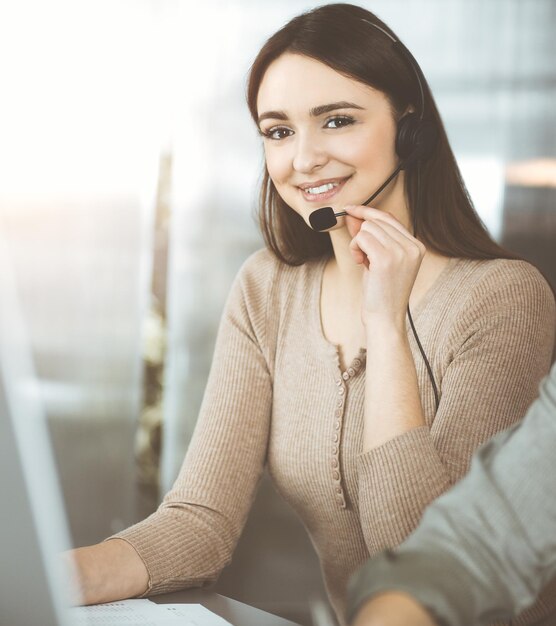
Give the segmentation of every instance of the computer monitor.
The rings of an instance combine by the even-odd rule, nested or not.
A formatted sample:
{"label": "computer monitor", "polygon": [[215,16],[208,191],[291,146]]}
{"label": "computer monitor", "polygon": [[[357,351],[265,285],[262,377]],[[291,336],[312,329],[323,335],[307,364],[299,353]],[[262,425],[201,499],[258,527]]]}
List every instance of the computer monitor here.
{"label": "computer monitor", "polygon": [[17,299],[16,283],[7,240],[2,235],[2,217],[0,213],[0,499],[0,624],[8,626],[70,626],[66,613],[69,602],[69,581],[59,554],[71,546],[44,414],[40,403],[37,381],[33,371],[31,350]]}

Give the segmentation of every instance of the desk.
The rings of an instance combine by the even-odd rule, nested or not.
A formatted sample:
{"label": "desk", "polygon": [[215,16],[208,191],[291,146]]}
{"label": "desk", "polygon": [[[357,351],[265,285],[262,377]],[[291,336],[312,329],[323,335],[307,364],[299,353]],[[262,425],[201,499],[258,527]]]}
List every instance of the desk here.
{"label": "desk", "polygon": [[154,596],[147,598],[156,603],[195,603],[200,604],[229,622],[234,626],[300,626],[295,623],[243,603],[204,589],[190,589],[182,591]]}

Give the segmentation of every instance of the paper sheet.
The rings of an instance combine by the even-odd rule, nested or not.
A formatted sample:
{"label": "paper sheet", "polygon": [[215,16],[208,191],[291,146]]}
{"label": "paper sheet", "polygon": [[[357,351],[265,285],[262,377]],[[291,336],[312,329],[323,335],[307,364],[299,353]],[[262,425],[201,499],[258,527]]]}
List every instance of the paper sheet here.
{"label": "paper sheet", "polygon": [[[180,624],[184,624],[188,626],[233,626],[221,617],[211,612],[211,611],[199,604],[163,604],[158,606],[162,607],[172,614],[180,618]],[[186,618],[185,622],[183,618]]]}
{"label": "paper sheet", "polygon": [[70,616],[77,626],[217,626],[231,626],[228,622],[199,604],[158,604],[146,599],[135,599],[82,607],[71,607]]}

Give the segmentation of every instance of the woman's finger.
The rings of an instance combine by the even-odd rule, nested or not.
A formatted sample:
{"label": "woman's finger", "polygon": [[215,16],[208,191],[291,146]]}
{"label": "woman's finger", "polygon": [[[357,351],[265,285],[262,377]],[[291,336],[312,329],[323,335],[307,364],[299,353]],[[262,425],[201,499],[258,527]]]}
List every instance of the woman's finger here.
{"label": "woman's finger", "polygon": [[[408,239],[395,228],[389,224],[383,221],[373,219],[372,221],[364,222],[358,234],[352,240],[352,250],[356,251],[356,247],[361,248],[368,258],[374,254],[380,255],[381,260],[388,257],[397,259],[397,262],[403,262],[404,258],[413,261],[420,261],[423,256],[425,248],[421,243],[414,239]],[[359,236],[367,232],[382,245],[382,248],[367,248],[362,245],[360,241],[370,241],[368,238],[362,239]],[[361,256],[354,256],[356,262],[361,263]],[[379,257],[374,257],[376,261]]]}
{"label": "woman's finger", "polygon": [[383,220],[373,219],[372,221],[364,222],[362,229],[366,230],[372,227],[369,225],[380,225],[382,237],[387,237],[399,245],[411,256],[415,255],[422,256],[425,251],[425,246],[420,241],[413,237],[407,235],[403,233],[389,222]]}
{"label": "woman's finger", "polygon": [[395,263],[402,261],[408,254],[401,244],[388,235],[382,227],[376,223],[366,223],[359,233],[354,237],[350,243],[350,248],[357,263],[363,263],[368,267],[370,262],[375,263],[381,263],[388,259],[392,260],[395,259]]}
{"label": "woman's finger", "polygon": [[388,242],[384,234],[379,232],[380,228],[374,225],[373,229],[375,232],[361,229],[351,241],[349,247],[355,261],[359,264],[363,264],[368,268],[370,258],[380,254],[386,254]]}
{"label": "woman's finger", "polygon": [[403,245],[403,237],[395,229],[384,222],[381,223],[379,220],[364,221],[359,232],[365,232],[370,234],[373,236],[382,244],[386,251],[394,246],[398,247]]}
{"label": "woman's finger", "polygon": [[344,219],[345,219],[345,223],[349,234],[352,238],[358,233],[361,227],[364,222],[364,220],[355,217],[350,215],[346,215]]}
{"label": "woman's finger", "polygon": [[354,239],[354,243],[365,255],[370,266],[378,268],[382,268],[381,272],[400,271],[404,271],[408,266],[407,262],[408,256],[407,252],[396,242],[390,239],[386,240],[386,245],[373,233],[362,231]]}
{"label": "woman's finger", "polygon": [[370,221],[374,219],[379,220],[392,226],[405,236],[414,239],[411,234],[399,220],[389,213],[375,208],[362,205],[350,205],[343,208],[348,214],[348,215],[359,220]]}

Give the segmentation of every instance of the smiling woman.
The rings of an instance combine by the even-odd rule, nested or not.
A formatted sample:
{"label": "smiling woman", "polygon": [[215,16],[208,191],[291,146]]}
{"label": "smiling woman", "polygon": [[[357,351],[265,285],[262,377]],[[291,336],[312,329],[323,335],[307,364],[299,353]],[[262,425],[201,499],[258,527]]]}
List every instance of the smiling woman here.
{"label": "smiling woman", "polygon": [[[316,59],[296,54],[285,53],[272,63],[265,74],[258,91],[257,106],[260,132],[264,138],[265,160],[268,173],[279,196],[309,224],[309,216],[312,211],[325,203],[332,205],[339,210],[348,204],[361,204],[369,195],[369,190],[377,187],[395,167],[397,160],[395,149],[396,125],[389,100],[385,94],[339,73]],[[392,207],[391,213],[403,221],[408,222],[408,216],[404,214],[403,179],[399,178],[382,196],[375,206]],[[329,102],[331,96],[339,97],[338,101]],[[341,220],[335,228],[344,227]],[[299,94],[294,100],[291,93]]]}
{"label": "smiling woman", "polygon": [[[267,247],[247,260],[234,283],[220,327],[210,378],[195,433],[179,477],[155,514],[104,543],[73,552],[86,602],[106,601],[132,595],[159,593],[213,581],[229,561],[245,522],[263,469],[267,467],[280,494],[293,506],[309,532],[317,552],[331,603],[343,625],[347,579],[371,555],[398,544],[416,527],[426,506],[466,472],[472,453],[484,441],[522,417],[551,361],[556,314],[552,292],[537,270],[495,245],[474,212],[426,81],[408,59],[392,31],[373,14],[351,4],[326,5],[294,18],[267,41],[252,65],[248,87],[248,106],[261,134],[266,164],[259,211]],[[311,229],[309,215],[324,203],[348,214],[324,234]],[[517,620],[527,625],[556,614],[556,594],[549,588],[544,599]],[[424,124],[433,129],[436,141],[407,160],[407,142],[418,144]],[[372,207],[362,205],[367,197],[391,179]],[[408,333],[409,305],[420,335]]]}
{"label": "smiling woman", "polygon": [[[360,7],[334,5],[329,8],[327,16],[314,14],[311,18],[293,20],[266,43],[252,66],[247,97],[251,116],[259,125],[267,112],[280,114],[274,121],[283,121],[289,106],[277,106],[294,91],[300,100],[319,95],[318,80],[306,80],[320,66],[319,78],[327,69],[332,72],[325,81],[329,88],[338,87],[340,92],[331,91],[332,104],[338,100],[338,94],[351,83],[351,90],[362,99],[374,92],[376,98],[384,97],[390,114],[384,129],[393,123],[393,136],[387,146],[383,146],[383,160],[388,162],[390,150],[395,158],[400,156],[400,128],[417,108],[420,120],[433,128],[437,137],[436,145],[429,157],[397,178],[385,191],[377,202],[383,202],[395,187],[403,190],[414,232],[430,249],[448,257],[458,256],[481,259],[516,258],[510,253],[500,248],[489,236],[475,211],[463,182],[437,109],[425,79],[411,54],[384,23]],[[282,261],[295,265],[331,252],[330,240],[307,228],[296,214],[283,209],[288,204],[277,190],[268,159],[263,181],[260,216],[261,228],[267,244]],[[296,57],[297,72],[274,76],[273,96],[276,107],[260,101],[269,74],[278,75],[287,62],[283,57]],[[367,181],[367,193],[359,197],[354,196],[350,202],[361,202],[379,187],[371,184],[373,180],[384,181],[375,175]],[[284,138],[294,130],[277,124],[273,138]],[[313,112],[322,112],[328,106],[320,102],[310,107]],[[367,152],[376,145],[366,143]],[[368,117],[375,111],[367,109]],[[263,111],[265,104],[272,109]]]}

